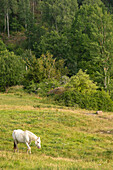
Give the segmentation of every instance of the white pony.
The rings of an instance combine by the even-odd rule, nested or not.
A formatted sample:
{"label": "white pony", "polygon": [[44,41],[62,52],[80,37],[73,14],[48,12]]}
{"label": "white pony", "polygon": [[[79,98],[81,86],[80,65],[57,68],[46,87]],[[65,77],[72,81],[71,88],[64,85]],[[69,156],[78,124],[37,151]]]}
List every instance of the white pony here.
{"label": "white pony", "polygon": [[41,148],[41,142],[40,137],[37,137],[36,135],[31,132],[26,130],[27,131],[25,131],[18,129],[19,130],[14,130],[12,135],[14,140],[14,151],[16,151],[16,148],[18,152],[18,148],[17,144],[20,143],[26,143],[27,147],[28,147],[27,152],[28,154],[28,150],[31,154],[31,149],[29,145],[31,144],[31,141],[35,141],[36,146],[39,148]]}

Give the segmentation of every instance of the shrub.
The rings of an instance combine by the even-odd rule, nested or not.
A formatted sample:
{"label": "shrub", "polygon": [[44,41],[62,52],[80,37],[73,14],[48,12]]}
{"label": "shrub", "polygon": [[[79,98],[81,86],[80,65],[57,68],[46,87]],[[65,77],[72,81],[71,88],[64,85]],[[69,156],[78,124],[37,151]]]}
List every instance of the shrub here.
{"label": "shrub", "polygon": [[108,93],[104,91],[101,91],[97,90],[97,87],[95,83],[94,84],[92,80],[90,80],[89,75],[86,74],[86,72],[83,72],[82,70],[78,70],[80,71],[75,75],[70,78],[68,83],[65,86],[66,91],[64,91],[64,93],[60,95],[56,95],[55,98],[55,100],[59,102],[61,104],[63,104],[69,107],[73,107],[77,106],[84,109],[93,110],[94,110],[113,111],[113,102],[110,97]]}
{"label": "shrub", "polygon": [[113,102],[110,98],[109,94],[107,92],[103,91],[98,91],[89,93],[89,92],[84,93],[77,91],[66,91],[61,95],[57,95],[55,98],[55,100],[66,105],[66,106],[73,107],[76,105],[77,105],[81,108],[91,110],[98,110],[109,111],[113,111]]}
{"label": "shrub", "polygon": [[65,75],[61,77],[60,84],[62,85],[66,85],[69,81],[70,80],[68,76]]}
{"label": "shrub", "polygon": [[87,72],[85,71],[84,73],[82,70],[78,70],[80,71],[75,75],[71,77],[69,81],[66,85],[66,87],[65,85],[66,89],[71,90],[69,89],[74,90],[82,92],[86,93],[84,92],[88,92],[91,91],[89,92],[94,91],[92,92],[96,91],[97,87],[95,83],[91,80],[90,79],[89,75],[85,73]]}
{"label": "shrub", "polygon": [[47,95],[47,92],[51,91],[50,90],[55,88],[59,86],[59,82],[55,79],[46,79],[44,80],[40,83],[34,83],[34,81],[30,81],[30,84],[29,82],[25,89],[28,91],[26,92],[32,93],[32,92],[40,95],[43,96]]}
{"label": "shrub", "polygon": [[[33,79],[32,81],[27,81],[24,83],[24,87],[25,91],[27,91],[29,93],[37,93],[38,89],[38,83],[34,83]],[[25,84],[26,84],[26,85],[25,86]]]}
{"label": "shrub", "polygon": [[44,81],[38,84],[38,94],[43,95],[44,96],[48,94],[46,93],[50,91],[50,90],[55,88],[59,86],[59,82],[55,79],[45,79]]}
{"label": "shrub", "polygon": [[[53,79],[60,80],[60,79],[62,75],[62,74],[66,73],[67,69],[67,68],[64,67],[64,62],[65,61],[61,60],[56,61],[51,54],[47,53],[47,55],[43,55],[39,58],[34,57],[36,56],[31,56],[30,60],[27,60],[26,63],[28,65],[27,69],[28,67],[25,77],[25,81],[28,82],[32,81],[36,83],[40,83],[45,81],[42,80],[48,79],[49,81]],[[25,82],[25,87],[26,87],[28,83],[26,84]]]}
{"label": "shrub", "polygon": [[2,53],[1,52],[0,59],[0,91],[5,91],[7,87],[13,86],[14,85],[18,85],[22,84],[23,79],[25,70],[25,66],[23,61],[21,57],[19,56],[14,55],[14,53],[10,52],[8,52],[7,50]]}

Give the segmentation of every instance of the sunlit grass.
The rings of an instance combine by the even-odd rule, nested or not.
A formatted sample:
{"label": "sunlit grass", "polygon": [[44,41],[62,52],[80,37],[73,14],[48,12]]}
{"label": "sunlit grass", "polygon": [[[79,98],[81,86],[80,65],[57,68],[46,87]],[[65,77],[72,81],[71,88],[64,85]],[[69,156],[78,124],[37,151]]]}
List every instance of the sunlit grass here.
{"label": "sunlit grass", "polygon": [[[69,108],[63,109],[57,106],[53,108],[51,104],[46,104],[44,99],[40,98],[35,95],[29,95],[22,92],[17,95],[14,93],[0,94],[0,122],[1,120],[0,129],[0,168],[3,169],[53,169],[107,169],[113,170],[113,113],[103,113],[103,115],[90,114],[94,111],[79,110],[69,110]],[[36,147],[33,141],[31,145],[32,153],[31,155],[26,155],[27,146],[24,144],[18,144],[19,149],[19,153],[13,153],[13,144],[12,133],[14,129],[18,129],[29,130],[41,137],[42,143],[42,147],[39,151]],[[33,107],[39,105],[41,107]]]}

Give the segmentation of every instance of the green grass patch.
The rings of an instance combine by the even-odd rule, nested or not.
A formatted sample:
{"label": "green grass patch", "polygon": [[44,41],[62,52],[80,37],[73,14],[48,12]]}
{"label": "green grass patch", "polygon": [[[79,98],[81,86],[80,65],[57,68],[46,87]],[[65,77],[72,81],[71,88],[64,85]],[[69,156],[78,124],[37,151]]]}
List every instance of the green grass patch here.
{"label": "green grass patch", "polygon": [[[27,94],[20,96],[13,93],[6,94],[0,94],[0,118],[1,122],[0,127],[0,168],[3,169],[48,169],[54,169],[58,170],[63,169],[76,169],[80,170],[85,169],[113,169],[113,134],[106,132],[110,130],[112,133],[113,127],[113,113],[104,113],[101,117],[97,115],[87,114],[88,111],[82,110],[73,110],[65,109],[57,107],[48,107],[52,105],[45,103],[44,99],[40,98],[35,95],[29,95]],[[14,129],[19,129],[32,131],[32,132],[41,137],[42,145],[42,149],[38,150],[33,142],[31,143],[32,155],[26,155],[27,146],[24,144],[18,144],[19,149],[19,153],[13,153],[13,144],[12,133]],[[40,106],[38,108],[32,106]]]}

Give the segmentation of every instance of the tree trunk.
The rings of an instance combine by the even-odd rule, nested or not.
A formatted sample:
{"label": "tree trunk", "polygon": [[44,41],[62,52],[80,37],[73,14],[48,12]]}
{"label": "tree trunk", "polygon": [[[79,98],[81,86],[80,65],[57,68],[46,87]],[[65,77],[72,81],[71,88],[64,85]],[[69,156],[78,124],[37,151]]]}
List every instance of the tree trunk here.
{"label": "tree trunk", "polygon": [[104,86],[107,91],[107,68],[104,67],[104,72],[105,76],[104,81]]}
{"label": "tree trunk", "polygon": [[8,37],[10,37],[9,28],[9,17],[8,8],[7,11],[6,15],[7,21],[7,31]]}
{"label": "tree trunk", "polygon": [[4,14],[4,32],[6,32],[6,14]]}
{"label": "tree trunk", "polygon": [[33,9],[33,21],[34,19],[34,10],[35,4],[34,0],[33,1],[33,5],[32,3]]}

